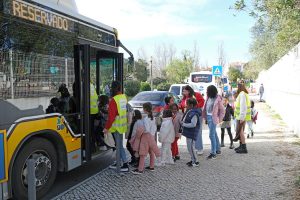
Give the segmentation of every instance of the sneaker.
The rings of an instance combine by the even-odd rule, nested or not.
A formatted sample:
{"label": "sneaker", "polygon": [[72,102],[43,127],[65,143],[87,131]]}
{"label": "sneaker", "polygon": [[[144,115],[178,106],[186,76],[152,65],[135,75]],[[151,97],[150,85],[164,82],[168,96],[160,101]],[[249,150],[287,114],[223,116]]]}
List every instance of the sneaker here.
{"label": "sneaker", "polygon": [[221,143],[221,147],[225,147],[224,143]]}
{"label": "sneaker", "polygon": [[111,169],[116,169],[117,168],[117,164],[115,163],[111,165],[108,167]]}
{"label": "sneaker", "polygon": [[120,170],[122,172],[129,172],[129,168],[128,163],[124,163]]}
{"label": "sneaker", "polygon": [[216,154],[220,154],[219,155],[222,153],[220,152],[222,151],[218,150],[217,149]]}
{"label": "sneaker", "polygon": [[216,159],[216,155],[212,154],[209,155],[209,157],[208,155],[206,159],[208,160],[212,159]]}
{"label": "sneaker", "polygon": [[255,136],[254,135],[254,132],[252,130],[251,132],[251,137]]}
{"label": "sneaker", "polygon": [[138,171],[140,170],[136,169],[132,171],[131,172],[135,175],[140,175],[144,173],[143,171]]}
{"label": "sneaker", "polygon": [[169,160],[169,161],[165,163],[167,164],[174,165],[175,164],[174,160]]}
{"label": "sneaker", "polygon": [[200,150],[196,152],[198,156],[201,155],[203,155],[203,150]]}
{"label": "sneaker", "polygon": [[161,166],[165,166],[165,163],[161,162],[158,162],[156,165],[156,166],[161,167]]}
{"label": "sneaker", "polygon": [[235,149],[234,144],[231,144],[229,148],[230,149],[234,149],[234,147]]}
{"label": "sneaker", "polygon": [[135,165],[137,162],[137,160],[132,158],[130,162],[128,163],[131,165]]}
{"label": "sneaker", "polygon": [[188,162],[187,161],[186,165],[191,165],[192,163],[192,161]]}
{"label": "sneaker", "polygon": [[192,167],[198,167],[199,166],[199,162],[194,162],[196,163],[191,163],[187,166]]}
{"label": "sneaker", "polygon": [[144,169],[148,170],[152,172],[156,170],[155,169],[150,167],[151,166],[149,166]]}
{"label": "sneaker", "polygon": [[176,157],[175,155],[175,160],[180,160],[180,156],[178,154]]}

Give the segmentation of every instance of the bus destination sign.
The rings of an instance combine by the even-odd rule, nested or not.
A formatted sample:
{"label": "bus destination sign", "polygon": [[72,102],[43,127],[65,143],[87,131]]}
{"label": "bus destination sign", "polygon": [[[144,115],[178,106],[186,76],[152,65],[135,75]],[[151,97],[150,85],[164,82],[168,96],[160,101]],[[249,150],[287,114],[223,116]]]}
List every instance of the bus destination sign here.
{"label": "bus destination sign", "polygon": [[70,23],[72,23],[70,20],[62,16],[46,10],[42,8],[37,7],[28,3],[16,0],[12,0],[12,7],[13,15],[24,19],[39,23],[45,25],[53,27],[59,29],[67,31],[71,31],[70,27]]}

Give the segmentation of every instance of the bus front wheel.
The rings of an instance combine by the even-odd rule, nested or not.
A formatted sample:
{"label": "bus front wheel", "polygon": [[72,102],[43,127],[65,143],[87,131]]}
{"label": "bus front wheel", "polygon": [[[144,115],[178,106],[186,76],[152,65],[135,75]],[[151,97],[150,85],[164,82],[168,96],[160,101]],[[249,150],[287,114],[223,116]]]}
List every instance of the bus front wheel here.
{"label": "bus front wheel", "polygon": [[36,138],[26,143],[24,147],[20,149],[13,166],[12,173],[12,181],[13,197],[16,199],[28,199],[28,190],[27,192],[28,184],[28,169],[27,162],[29,159],[33,159],[34,163],[36,191],[36,195],[38,199],[44,195],[50,188],[54,182],[56,177],[57,171],[57,154],[55,148],[51,142],[43,138]]}

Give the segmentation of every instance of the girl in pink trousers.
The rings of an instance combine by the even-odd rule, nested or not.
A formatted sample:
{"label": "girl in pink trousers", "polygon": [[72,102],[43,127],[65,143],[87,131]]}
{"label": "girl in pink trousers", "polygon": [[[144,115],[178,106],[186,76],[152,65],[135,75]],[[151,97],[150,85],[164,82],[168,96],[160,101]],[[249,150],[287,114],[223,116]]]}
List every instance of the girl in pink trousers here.
{"label": "girl in pink trousers", "polygon": [[[160,152],[155,140],[155,138],[152,132],[152,121],[155,121],[152,114],[152,106],[150,103],[146,103],[143,105],[144,111],[147,115],[146,120],[143,120],[143,124],[138,126],[135,138],[132,138],[131,141],[132,147],[134,151],[138,154],[140,158],[138,168],[132,171],[133,174],[139,175],[143,173],[144,169],[152,171],[154,171],[155,157],[159,157],[160,156]],[[145,160],[148,154],[150,155],[150,166],[149,166],[145,168]],[[147,124],[149,120],[150,124]]]}

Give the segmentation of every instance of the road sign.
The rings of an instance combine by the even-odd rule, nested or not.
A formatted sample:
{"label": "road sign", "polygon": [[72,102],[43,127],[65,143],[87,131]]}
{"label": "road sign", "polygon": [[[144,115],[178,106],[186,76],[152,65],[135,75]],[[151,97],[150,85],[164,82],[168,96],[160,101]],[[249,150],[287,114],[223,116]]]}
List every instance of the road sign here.
{"label": "road sign", "polygon": [[213,66],[212,71],[212,75],[215,76],[222,76],[222,72],[223,72],[222,66]]}

